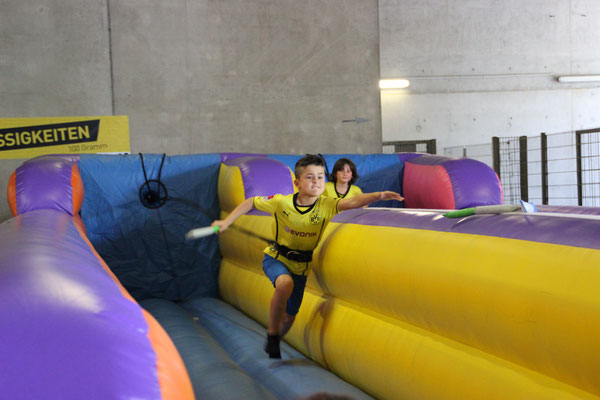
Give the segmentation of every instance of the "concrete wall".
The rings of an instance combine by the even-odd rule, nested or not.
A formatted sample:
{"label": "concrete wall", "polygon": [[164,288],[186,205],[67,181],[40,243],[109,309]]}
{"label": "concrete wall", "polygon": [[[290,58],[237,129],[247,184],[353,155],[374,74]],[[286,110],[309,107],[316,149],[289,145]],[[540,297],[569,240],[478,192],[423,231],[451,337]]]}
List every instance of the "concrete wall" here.
{"label": "concrete wall", "polygon": [[[165,149],[173,153],[236,151],[295,153],[314,152],[380,152],[380,111],[377,84],[379,74],[377,0],[324,0],[310,1],[280,0],[242,1],[236,0],[151,2],[139,0],[110,2],[115,96],[115,112],[130,115],[133,148],[137,151],[156,152]],[[358,117],[370,119],[365,123],[342,123]]]}
{"label": "concrete wall", "polygon": [[[320,152],[380,152],[382,140],[438,139],[438,154],[447,146],[489,142],[491,136],[531,135],[599,126],[600,86],[590,84],[568,85],[556,83],[556,74],[600,74],[600,4],[593,0],[503,0],[309,0],[172,0],[168,1],[116,0],[0,0],[0,117],[68,116],[125,114],[130,116],[132,152],[194,153],[228,151],[289,153]],[[409,77],[411,85],[407,90],[379,93],[375,83],[381,78]],[[21,160],[3,160],[0,164],[0,189],[5,187],[8,177]],[[0,220],[9,214],[4,202],[0,202]],[[363,123],[341,122],[358,118],[369,120]]]}
{"label": "concrete wall", "polygon": [[600,84],[560,84],[555,77],[560,75],[600,74],[600,3],[594,0],[530,0],[425,0],[418,2],[406,0],[379,0],[381,78],[408,78],[412,84],[406,89],[381,92],[383,141],[437,139],[438,154],[444,154],[444,148],[448,146],[491,143],[491,136],[537,135],[541,132],[554,133],[600,126]]}
{"label": "concrete wall", "polygon": [[[129,115],[132,151],[176,154],[232,151],[284,153],[322,152],[327,153],[360,153],[379,152],[381,148],[381,126],[380,99],[377,84],[379,77],[379,43],[377,0],[217,0],[173,0],[167,1],[125,0],[0,0],[0,117],[78,116],[83,115]],[[10,174],[23,160],[3,160],[0,164],[0,189],[4,190]],[[7,206],[0,201],[0,221],[8,216]],[[367,118],[363,123],[341,121]]]}

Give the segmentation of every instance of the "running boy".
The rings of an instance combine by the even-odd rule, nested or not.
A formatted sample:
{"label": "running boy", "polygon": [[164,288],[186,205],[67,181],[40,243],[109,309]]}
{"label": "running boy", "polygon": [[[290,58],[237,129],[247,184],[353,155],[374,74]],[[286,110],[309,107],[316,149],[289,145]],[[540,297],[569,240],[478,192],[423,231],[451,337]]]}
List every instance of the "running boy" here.
{"label": "running boy", "polygon": [[270,303],[270,315],[265,350],[271,358],[281,358],[279,341],[290,329],[301,304],[313,250],[316,248],[326,226],[333,216],[344,210],[362,207],[379,200],[404,200],[398,193],[388,191],[360,194],[351,198],[342,199],[322,196],[325,185],[325,172],[322,158],[315,155],[306,155],[295,164],[295,178],[294,183],[298,190],[296,194],[282,195],[278,194],[267,197],[255,197],[247,199],[239,205],[223,220],[215,220],[211,226],[220,226],[220,232],[225,230],[239,217],[254,208],[271,213],[274,217],[273,228],[276,244],[266,248],[263,263],[263,270],[276,289]]}

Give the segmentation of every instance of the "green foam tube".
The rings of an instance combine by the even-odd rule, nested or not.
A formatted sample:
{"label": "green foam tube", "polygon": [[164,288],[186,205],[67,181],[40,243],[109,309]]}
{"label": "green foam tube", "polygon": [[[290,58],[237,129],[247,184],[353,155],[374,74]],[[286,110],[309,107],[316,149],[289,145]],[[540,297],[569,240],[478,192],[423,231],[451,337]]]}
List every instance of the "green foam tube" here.
{"label": "green foam tube", "polygon": [[476,214],[498,214],[518,211],[522,208],[517,205],[491,205],[489,206],[481,206],[469,208],[462,209],[453,211],[443,214],[444,217],[451,218],[459,218],[468,216]]}
{"label": "green foam tube", "polygon": [[468,216],[476,214],[475,213],[475,209],[473,206],[472,208],[468,208],[457,210],[451,211],[442,215],[445,217],[450,218],[459,218]]}

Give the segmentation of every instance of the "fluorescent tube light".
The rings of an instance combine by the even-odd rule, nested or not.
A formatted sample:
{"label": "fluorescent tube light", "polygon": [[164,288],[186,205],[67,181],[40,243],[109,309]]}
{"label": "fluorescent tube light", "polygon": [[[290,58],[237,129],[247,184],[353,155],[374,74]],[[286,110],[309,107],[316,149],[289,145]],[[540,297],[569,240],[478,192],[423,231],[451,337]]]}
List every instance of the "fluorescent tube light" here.
{"label": "fluorescent tube light", "polygon": [[560,76],[558,77],[558,81],[562,83],[567,83],[588,82],[593,82],[600,81],[600,75],[575,75],[571,76]]}
{"label": "fluorescent tube light", "polygon": [[397,89],[404,88],[408,87],[410,83],[408,80],[404,79],[385,79],[379,81],[379,88],[382,89]]}

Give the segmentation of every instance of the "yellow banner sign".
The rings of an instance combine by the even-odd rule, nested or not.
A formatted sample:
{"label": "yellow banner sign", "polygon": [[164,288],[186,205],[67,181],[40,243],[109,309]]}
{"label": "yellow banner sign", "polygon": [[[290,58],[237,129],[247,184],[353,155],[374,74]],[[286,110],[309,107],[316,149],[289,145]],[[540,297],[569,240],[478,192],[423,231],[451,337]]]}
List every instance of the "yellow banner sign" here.
{"label": "yellow banner sign", "polygon": [[30,158],[47,154],[115,153],[130,153],[129,122],[127,116],[100,116],[98,117],[58,117],[36,118],[0,118],[0,159],[19,158]]}

